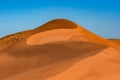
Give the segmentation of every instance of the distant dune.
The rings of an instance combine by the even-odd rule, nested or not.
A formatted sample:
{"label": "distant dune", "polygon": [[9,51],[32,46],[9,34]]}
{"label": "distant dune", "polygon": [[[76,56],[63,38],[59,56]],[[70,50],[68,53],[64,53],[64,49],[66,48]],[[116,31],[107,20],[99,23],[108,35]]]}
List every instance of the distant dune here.
{"label": "distant dune", "polygon": [[0,80],[120,80],[120,51],[119,40],[108,40],[91,32],[87,30],[81,26],[71,21],[63,19],[55,19],[35,29],[21,32],[4,37],[0,39]]}
{"label": "distant dune", "polygon": [[120,45],[120,39],[110,39],[111,41],[116,43]]}

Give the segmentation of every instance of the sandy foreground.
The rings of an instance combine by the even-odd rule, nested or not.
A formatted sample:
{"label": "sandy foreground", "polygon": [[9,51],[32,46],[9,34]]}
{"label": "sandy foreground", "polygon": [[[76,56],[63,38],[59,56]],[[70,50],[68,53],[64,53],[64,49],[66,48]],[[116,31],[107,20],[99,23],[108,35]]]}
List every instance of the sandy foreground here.
{"label": "sandy foreground", "polygon": [[49,22],[33,30],[27,31],[21,33],[17,33],[0,39],[0,80],[120,80],[120,46],[118,42],[112,40],[108,40],[89,31],[85,29],[79,25],[71,21],[62,19],[58,19]]}

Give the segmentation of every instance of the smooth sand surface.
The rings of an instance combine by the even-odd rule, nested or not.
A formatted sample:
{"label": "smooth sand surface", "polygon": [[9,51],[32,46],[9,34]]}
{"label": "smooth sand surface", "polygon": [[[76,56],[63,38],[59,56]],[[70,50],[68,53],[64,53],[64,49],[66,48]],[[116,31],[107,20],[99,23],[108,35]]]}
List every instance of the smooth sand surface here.
{"label": "smooth sand surface", "polygon": [[120,45],[120,39],[110,39],[110,41],[114,42]]}
{"label": "smooth sand surface", "polygon": [[[21,38],[14,42],[8,46],[9,42],[4,48],[3,44],[0,48],[1,48],[0,53],[0,80],[120,80],[120,48],[118,44],[114,43],[114,42],[103,38],[99,36],[94,34],[75,23],[71,21],[62,19],[56,19],[45,24],[40,27],[30,31],[32,32],[28,36],[28,33],[24,34],[24,38],[22,40]],[[10,36],[6,37],[9,38]],[[4,43],[3,39],[2,40]]]}

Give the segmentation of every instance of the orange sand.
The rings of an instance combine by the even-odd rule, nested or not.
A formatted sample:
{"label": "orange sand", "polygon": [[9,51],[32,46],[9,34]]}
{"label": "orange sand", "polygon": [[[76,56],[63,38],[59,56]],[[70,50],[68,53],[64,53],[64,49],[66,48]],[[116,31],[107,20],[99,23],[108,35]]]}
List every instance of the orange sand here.
{"label": "orange sand", "polygon": [[110,39],[110,41],[114,42],[120,45],[120,39]]}
{"label": "orange sand", "polygon": [[[0,80],[120,80],[120,48],[119,44],[114,43],[114,41],[108,40],[101,37],[85,29],[79,25],[71,21],[62,19],[56,19],[45,24],[40,27],[29,31],[24,33],[23,32],[21,36],[16,38],[17,33],[0,39]],[[15,42],[14,39],[16,39],[17,40]]]}

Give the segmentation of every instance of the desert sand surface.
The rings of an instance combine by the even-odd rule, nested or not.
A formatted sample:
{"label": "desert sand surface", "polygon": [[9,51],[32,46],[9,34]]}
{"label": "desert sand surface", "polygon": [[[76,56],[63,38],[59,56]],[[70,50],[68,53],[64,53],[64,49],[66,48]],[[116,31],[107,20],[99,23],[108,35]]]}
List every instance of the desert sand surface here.
{"label": "desert sand surface", "polygon": [[120,39],[108,39],[111,41],[116,43],[120,45]]}
{"label": "desert sand surface", "polygon": [[21,32],[0,38],[0,80],[120,80],[120,48],[119,44],[114,42],[113,40],[109,40],[102,37],[93,33],[79,25],[71,21],[63,19],[55,19],[35,29]]}

